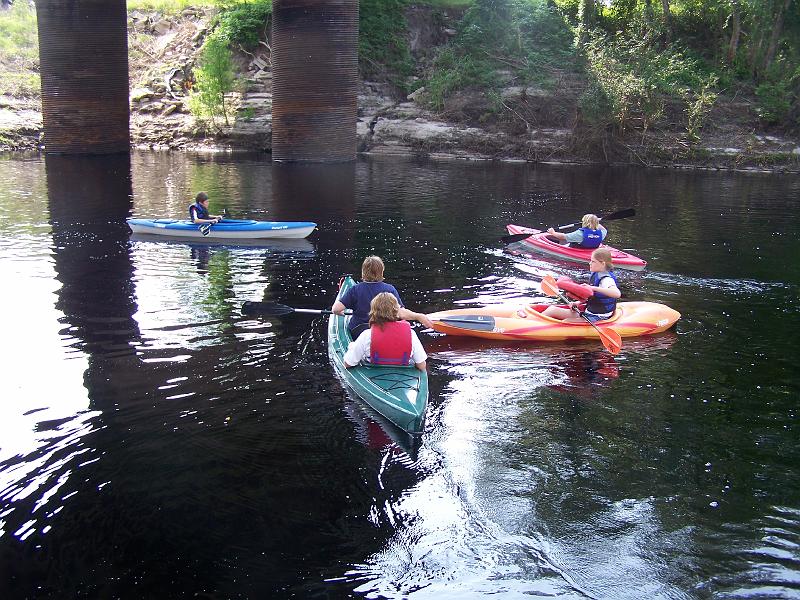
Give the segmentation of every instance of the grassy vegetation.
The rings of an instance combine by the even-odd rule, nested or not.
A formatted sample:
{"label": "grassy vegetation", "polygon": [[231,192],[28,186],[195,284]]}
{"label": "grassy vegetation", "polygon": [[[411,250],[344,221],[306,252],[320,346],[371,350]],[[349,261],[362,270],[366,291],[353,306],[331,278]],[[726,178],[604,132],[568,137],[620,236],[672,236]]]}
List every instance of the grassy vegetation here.
{"label": "grassy vegetation", "polygon": [[[515,86],[535,85],[541,88],[550,88],[553,84],[552,74],[559,69],[573,70],[576,64],[571,31],[559,13],[552,9],[546,0],[473,0],[460,23],[455,39],[438,53],[425,84],[427,103],[436,110],[444,108],[448,98],[458,91],[471,88],[484,90],[490,98],[499,98],[497,91],[501,83],[500,73],[510,74]],[[499,113],[510,109],[503,101],[494,101],[487,104],[489,112]]]}
{"label": "grassy vegetation", "polygon": [[127,0],[127,6],[128,10],[156,11],[165,14],[174,14],[190,7],[208,7],[213,6],[226,7],[234,4],[247,3],[247,0]]}
{"label": "grassy vegetation", "polygon": [[405,10],[410,0],[359,0],[359,62],[362,75],[369,77],[385,77],[404,91],[406,79],[412,72],[413,64],[405,37],[407,26],[405,18]]}
{"label": "grassy vegetation", "polygon": [[38,42],[35,10],[25,2],[14,3],[10,10],[0,11],[0,89],[3,93],[17,97],[37,97],[40,92],[40,83],[38,73]]}

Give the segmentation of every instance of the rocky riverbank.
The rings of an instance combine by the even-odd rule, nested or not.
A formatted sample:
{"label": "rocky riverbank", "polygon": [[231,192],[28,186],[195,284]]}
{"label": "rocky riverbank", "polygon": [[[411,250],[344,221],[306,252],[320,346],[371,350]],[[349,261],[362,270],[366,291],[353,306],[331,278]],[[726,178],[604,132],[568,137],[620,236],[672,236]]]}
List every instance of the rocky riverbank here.
{"label": "rocky riverbank", "polygon": [[[512,72],[498,74],[507,80],[499,99],[509,119],[484,119],[488,100],[480,91],[466,91],[449,98],[442,112],[435,113],[425,107],[425,88],[400,98],[390,83],[362,80],[359,87],[358,152],[373,154],[398,154],[481,159],[614,164],[800,172],[800,140],[763,129],[756,114],[752,98],[719,96],[707,119],[699,140],[688,141],[678,113],[663,124],[627,138],[610,135],[599,143],[588,143],[576,123],[578,98],[587,84],[573,73],[554,74],[558,84],[548,89],[516,85]],[[229,125],[202,123],[189,113],[188,100],[192,69],[209,27],[210,12],[192,7],[173,17],[134,11],[129,14],[131,130],[133,146],[158,150],[221,151],[245,150],[269,152],[271,147],[271,77],[268,46],[264,42],[255,53],[237,51],[235,58],[242,85],[229,99],[237,112]],[[39,100],[0,96],[0,150],[26,150],[40,148],[42,121]],[[453,35],[452,22],[431,16],[430,9],[412,8],[408,15],[410,48],[421,70],[432,49]]]}

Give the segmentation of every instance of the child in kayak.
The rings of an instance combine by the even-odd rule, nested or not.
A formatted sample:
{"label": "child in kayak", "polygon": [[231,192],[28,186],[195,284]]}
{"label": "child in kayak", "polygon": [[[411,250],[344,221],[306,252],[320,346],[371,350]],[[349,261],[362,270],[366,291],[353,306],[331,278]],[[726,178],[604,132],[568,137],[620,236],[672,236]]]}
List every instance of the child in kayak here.
{"label": "child in kayak", "polygon": [[[616,308],[617,299],[621,297],[621,293],[617,285],[616,279],[612,271],[613,267],[611,252],[605,249],[597,249],[592,254],[589,262],[590,274],[590,284],[586,287],[592,291],[593,295],[587,300],[585,309],[582,314],[592,322],[601,321],[612,316]],[[584,322],[580,314],[570,309],[556,306],[550,306],[541,314],[567,322]]]}
{"label": "child in kayak", "polygon": [[190,220],[194,223],[218,223],[223,217],[219,215],[209,215],[208,208],[209,198],[207,192],[199,192],[195,198],[195,203],[189,206],[189,210]]}
{"label": "child in kayak", "polygon": [[348,328],[353,339],[357,338],[360,333],[368,329],[369,325],[371,302],[379,293],[386,292],[392,294],[398,301],[400,318],[417,321],[431,329],[433,325],[426,315],[408,310],[404,307],[399,294],[395,287],[384,281],[384,264],[381,258],[377,256],[369,256],[363,260],[362,269],[362,281],[351,288],[338,300],[333,304],[331,309],[333,313],[341,315],[348,308],[352,310],[353,314],[348,324]]}
{"label": "child in kayak", "polygon": [[548,235],[562,242],[566,242],[575,247],[587,248],[589,249],[598,248],[607,235],[607,230],[599,222],[599,218],[594,214],[585,214],[582,218],[582,227],[567,234],[555,231],[552,227],[547,230]]}
{"label": "child in kayak", "polygon": [[407,321],[403,320],[400,315],[401,308],[395,296],[389,292],[382,292],[373,298],[370,304],[369,321],[369,328],[361,333],[355,340],[350,343],[343,359],[346,368],[352,368],[363,361],[381,365],[389,365],[404,366],[413,364],[417,369],[425,371],[427,356],[419,339]]}

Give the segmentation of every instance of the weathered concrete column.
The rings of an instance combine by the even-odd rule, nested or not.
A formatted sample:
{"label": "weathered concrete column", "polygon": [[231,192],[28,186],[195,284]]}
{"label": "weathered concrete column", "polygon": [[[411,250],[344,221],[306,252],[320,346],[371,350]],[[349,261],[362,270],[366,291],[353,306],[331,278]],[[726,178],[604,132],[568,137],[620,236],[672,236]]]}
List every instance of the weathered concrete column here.
{"label": "weathered concrete column", "polygon": [[358,0],[273,0],[272,35],[273,102],[272,109],[272,157],[277,161],[334,162],[355,160],[357,139],[356,134],[358,66]]}
{"label": "weathered concrete column", "polygon": [[40,63],[45,152],[69,154],[105,154],[130,151],[127,27],[126,0],[36,0]]}

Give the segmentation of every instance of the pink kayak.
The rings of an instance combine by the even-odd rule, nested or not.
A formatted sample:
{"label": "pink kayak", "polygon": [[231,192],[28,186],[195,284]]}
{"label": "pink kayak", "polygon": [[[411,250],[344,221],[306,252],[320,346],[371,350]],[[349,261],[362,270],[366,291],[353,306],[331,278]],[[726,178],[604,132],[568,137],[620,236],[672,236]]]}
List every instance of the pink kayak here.
{"label": "pink kayak", "polygon": [[[524,239],[517,243],[527,250],[535,251],[565,259],[587,264],[593,250],[575,247],[551,240],[546,232],[517,225],[509,224],[507,228],[509,234],[531,233],[530,237]],[[640,258],[604,244],[599,247],[610,250],[615,268],[625,269],[635,271],[642,271],[645,267],[647,262]]]}

